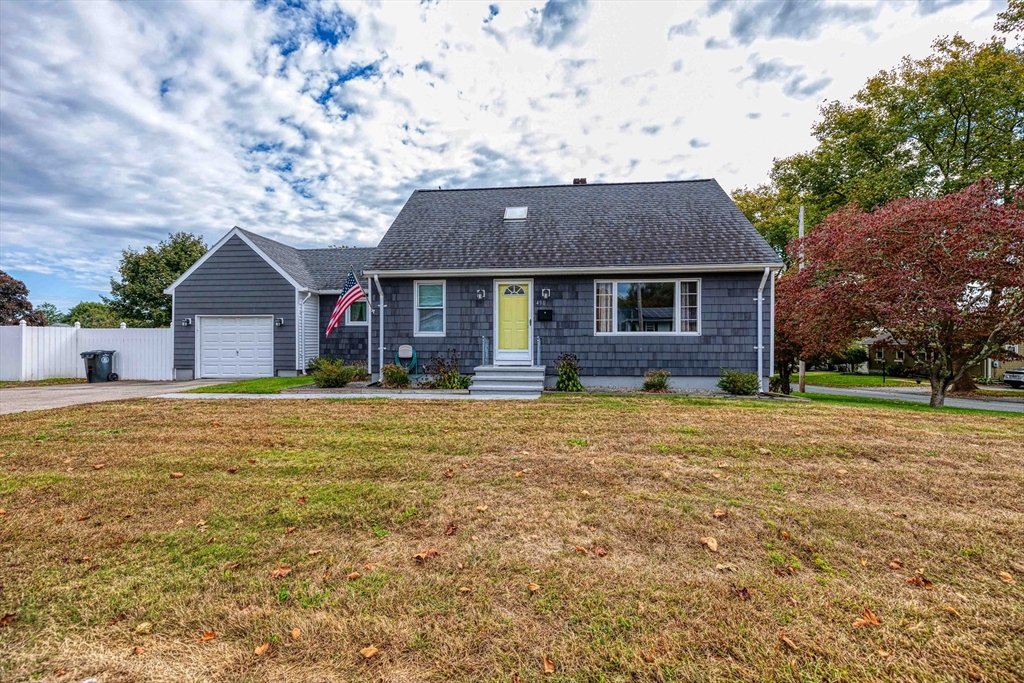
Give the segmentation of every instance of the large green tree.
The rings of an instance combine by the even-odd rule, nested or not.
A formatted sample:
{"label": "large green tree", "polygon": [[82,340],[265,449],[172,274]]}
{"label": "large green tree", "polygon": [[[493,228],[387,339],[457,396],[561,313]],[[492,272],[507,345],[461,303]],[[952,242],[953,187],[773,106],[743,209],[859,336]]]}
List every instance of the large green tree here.
{"label": "large green tree", "polygon": [[121,321],[108,305],[100,302],[90,301],[83,301],[71,308],[67,313],[62,316],[62,322],[69,324],[79,323],[84,328],[117,328]]}
{"label": "large green tree", "polygon": [[190,267],[207,251],[207,247],[200,237],[184,232],[179,232],[170,235],[168,240],[162,241],[155,247],[149,246],[139,252],[129,249],[123,250],[119,268],[120,280],[111,279],[111,297],[103,299],[116,318],[136,327],[165,327],[171,325],[171,297],[162,292]]}
{"label": "large green tree", "polygon": [[[741,209],[777,250],[787,220],[791,221],[790,238],[795,234],[795,204],[805,204],[809,228],[852,201],[868,211],[900,197],[934,197],[956,192],[983,178],[990,178],[1007,198],[1024,185],[1024,49],[1008,49],[1002,37],[978,45],[957,36],[935,40],[932,54],[922,59],[904,58],[897,68],[874,75],[849,102],[832,101],[821,108],[821,120],[812,128],[817,144],[813,150],[774,161],[769,182],[751,190],[743,188],[732,193]],[[1013,5],[996,26],[1008,31],[1019,25],[1024,18],[1012,18]]]}

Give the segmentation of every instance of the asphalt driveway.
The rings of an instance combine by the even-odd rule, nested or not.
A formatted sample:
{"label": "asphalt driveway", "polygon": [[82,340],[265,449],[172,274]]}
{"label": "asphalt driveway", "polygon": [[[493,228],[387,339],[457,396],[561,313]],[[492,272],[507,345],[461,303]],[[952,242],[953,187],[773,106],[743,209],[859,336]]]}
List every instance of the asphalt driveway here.
{"label": "asphalt driveway", "polygon": [[[807,385],[807,392],[837,395],[889,399],[929,404],[930,396],[927,389],[912,387],[902,388],[839,388]],[[994,411],[1024,413],[1024,391],[1021,398],[1003,397],[955,398],[947,397],[944,405],[950,407],[965,408]]]}
{"label": "asphalt driveway", "polygon": [[222,383],[227,380],[195,380],[184,382],[170,382],[124,381],[91,384],[87,383],[0,389],[0,414],[6,414],[65,407],[73,405],[147,397],[183,391],[191,388]]}

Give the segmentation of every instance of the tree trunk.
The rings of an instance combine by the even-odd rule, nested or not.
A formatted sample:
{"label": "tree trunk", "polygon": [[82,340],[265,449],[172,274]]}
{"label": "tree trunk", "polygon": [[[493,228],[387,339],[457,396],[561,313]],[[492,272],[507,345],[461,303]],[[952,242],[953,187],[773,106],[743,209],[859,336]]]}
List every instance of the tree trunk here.
{"label": "tree trunk", "polygon": [[976,392],[978,388],[973,378],[969,372],[965,372],[962,376],[953,383],[952,387],[953,391],[963,393]]}
{"label": "tree trunk", "polygon": [[786,395],[790,395],[792,390],[791,385],[791,375],[793,371],[793,364],[789,362],[779,361],[776,363],[779,379],[779,383],[781,392]]}
{"label": "tree trunk", "polygon": [[930,374],[930,384],[931,388],[930,407],[943,407],[946,393],[949,383],[948,375],[940,370],[933,368]]}

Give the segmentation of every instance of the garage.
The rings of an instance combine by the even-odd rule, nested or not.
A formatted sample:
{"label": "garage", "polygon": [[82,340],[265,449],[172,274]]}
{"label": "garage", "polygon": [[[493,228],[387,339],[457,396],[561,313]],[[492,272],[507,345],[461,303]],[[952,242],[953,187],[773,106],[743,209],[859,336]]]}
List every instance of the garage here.
{"label": "garage", "polygon": [[274,375],[274,321],[272,316],[228,316],[224,317],[200,316],[198,322],[200,378],[246,378],[269,377]]}

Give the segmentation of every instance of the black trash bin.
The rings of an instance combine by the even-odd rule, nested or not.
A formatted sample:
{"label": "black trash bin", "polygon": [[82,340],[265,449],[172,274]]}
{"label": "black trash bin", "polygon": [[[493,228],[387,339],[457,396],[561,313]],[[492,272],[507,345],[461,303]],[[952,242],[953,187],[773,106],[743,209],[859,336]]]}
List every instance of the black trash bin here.
{"label": "black trash bin", "polygon": [[110,350],[94,350],[83,352],[79,355],[85,360],[86,367],[87,381],[90,383],[114,381],[118,380],[118,375],[113,372],[113,356],[116,351]]}

